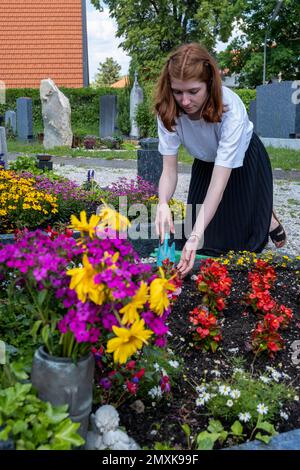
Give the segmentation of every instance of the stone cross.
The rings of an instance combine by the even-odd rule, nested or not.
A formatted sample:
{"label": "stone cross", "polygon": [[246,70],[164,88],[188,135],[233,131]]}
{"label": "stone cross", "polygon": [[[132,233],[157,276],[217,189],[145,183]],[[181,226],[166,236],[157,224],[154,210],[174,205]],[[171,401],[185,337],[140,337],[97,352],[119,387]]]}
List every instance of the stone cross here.
{"label": "stone cross", "polygon": [[143,103],[144,98],[142,89],[139,85],[138,80],[138,74],[136,70],[135,75],[135,77],[133,87],[130,94],[130,116],[131,126],[130,137],[135,138],[139,138],[140,136],[140,132],[137,124],[136,119],[137,108],[139,104]]}

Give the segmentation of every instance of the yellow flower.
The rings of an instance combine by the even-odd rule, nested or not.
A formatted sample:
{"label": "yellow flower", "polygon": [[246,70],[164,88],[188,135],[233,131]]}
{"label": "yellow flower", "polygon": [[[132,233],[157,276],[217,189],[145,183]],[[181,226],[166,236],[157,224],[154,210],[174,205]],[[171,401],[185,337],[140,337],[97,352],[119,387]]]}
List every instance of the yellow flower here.
{"label": "yellow flower", "polygon": [[148,287],[146,283],[142,281],[140,287],[137,292],[132,299],[130,303],[129,303],[120,310],[120,313],[124,315],[122,318],[122,324],[131,324],[135,322],[135,321],[139,319],[138,310],[142,308],[148,299]]}
{"label": "yellow flower", "polygon": [[134,354],[137,350],[142,348],[144,342],[146,345],[149,338],[153,333],[153,331],[144,329],[145,324],[143,319],[134,322],[130,329],[122,328],[115,326],[112,327],[114,333],[116,337],[109,340],[107,344],[107,353],[114,353],[114,362],[122,364],[126,363],[129,357]]}
{"label": "yellow flower", "polygon": [[168,292],[175,291],[176,287],[172,284],[165,277],[164,272],[161,267],[159,269],[161,278],[157,278],[152,281],[150,287],[150,308],[161,317],[163,314],[165,309],[167,309],[169,305]]}
{"label": "yellow flower", "polygon": [[92,215],[90,218],[89,222],[87,222],[86,212],[81,210],[80,215],[80,219],[78,219],[75,215],[71,215],[71,225],[68,227],[74,230],[77,230],[81,232],[87,232],[89,235],[92,240],[95,234],[95,230],[99,222],[100,218],[100,217],[96,215]]}
{"label": "yellow flower", "polygon": [[98,226],[98,230],[103,230],[107,228],[118,231],[125,231],[127,227],[131,225],[127,217],[122,215],[113,209],[112,209],[104,203],[104,205],[101,209],[99,216],[100,222]]}
{"label": "yellow flower", "polygon": [[70,284],[70,289],[74,289],[76,292],[79,300],[80,300],[84,303],[88,296],[95,304],[102,305],[105,299],[105,289],[103,285],[95,284],[94,277],[97,273],[89,262],[86,253],[83,256],[83,267],[78,268],[74,268],[67,271],[67,275],[72,277]]}

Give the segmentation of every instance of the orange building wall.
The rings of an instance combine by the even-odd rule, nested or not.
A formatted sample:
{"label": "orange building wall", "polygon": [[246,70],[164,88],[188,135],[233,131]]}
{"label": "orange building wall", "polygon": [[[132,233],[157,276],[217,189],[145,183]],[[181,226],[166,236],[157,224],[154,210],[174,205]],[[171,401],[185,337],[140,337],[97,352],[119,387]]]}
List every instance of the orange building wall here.
{"label": "orange building wall", "polygon": [[78,88],[84,86],[83,69],[83,44],[82,21],[82,0],[0,0],[0,80],[4,81],[7,88],[39,88],[41,79],[52,78],[58,86]]}

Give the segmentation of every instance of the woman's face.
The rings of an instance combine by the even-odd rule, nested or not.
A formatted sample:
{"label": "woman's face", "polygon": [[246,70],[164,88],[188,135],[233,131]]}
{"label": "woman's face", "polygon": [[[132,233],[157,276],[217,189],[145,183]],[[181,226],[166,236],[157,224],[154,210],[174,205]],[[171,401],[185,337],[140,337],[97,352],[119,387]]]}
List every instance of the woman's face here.
{"label": "woman's face", "polygon": [[189,117],[194,118],[200,117],[200,112],[206,100],[208,95],[207,86],[206,82],[195,81],[193,80],[184,81],[175,79],[171,79],[171,87],[173,94],[175,100],[180,107]]}

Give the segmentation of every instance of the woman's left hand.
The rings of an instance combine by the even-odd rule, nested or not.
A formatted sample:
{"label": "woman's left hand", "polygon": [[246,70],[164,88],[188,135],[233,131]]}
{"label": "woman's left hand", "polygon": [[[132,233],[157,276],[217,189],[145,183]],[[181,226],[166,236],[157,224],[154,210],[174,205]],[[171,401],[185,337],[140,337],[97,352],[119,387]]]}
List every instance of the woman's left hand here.
{"label": "woman's left hand", "polygon": [[191,236],[187,241],[182,251],[181,258],[179,264],[177,265],[177,269],[179,273],[181,278],[184,278],[192,269],[194,265],[196,255],[196,251],[198,248],[199,238],[194,236]]}

